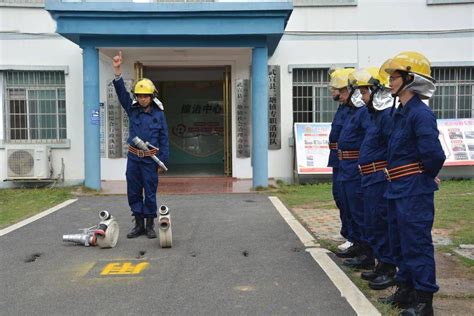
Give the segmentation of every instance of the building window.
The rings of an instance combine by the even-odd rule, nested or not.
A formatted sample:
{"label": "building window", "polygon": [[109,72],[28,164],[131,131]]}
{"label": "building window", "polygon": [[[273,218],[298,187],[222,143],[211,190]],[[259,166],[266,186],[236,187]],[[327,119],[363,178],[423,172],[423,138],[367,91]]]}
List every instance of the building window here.
{"label": "building window", "polygon": [[328,88],[329,78],[328,72],[329,68],[319,68],[315,69],[293,69],[293,123],[308,122],[331,122],[338,106],[337,103],[333,101]]}
{"label": "building window", "polygon": [[472,118],[474,109],[473,110],[474,72],[474,67],[434,67],[432,70],[433,77],[437,80],[437,89],[434,95],[430,101],[430,105],[433,109],[438,119]]}
{"label": "building window", "polygon": [[65,83],[64,72],[58,71],[6,71],[4,75],[5,89],[5,103],[4,110],[5,114],[6,132],[5,139],[9,142],[32,142],[36,143],[47,142],[52,142],[66,139],[66,115],[65,92]]}

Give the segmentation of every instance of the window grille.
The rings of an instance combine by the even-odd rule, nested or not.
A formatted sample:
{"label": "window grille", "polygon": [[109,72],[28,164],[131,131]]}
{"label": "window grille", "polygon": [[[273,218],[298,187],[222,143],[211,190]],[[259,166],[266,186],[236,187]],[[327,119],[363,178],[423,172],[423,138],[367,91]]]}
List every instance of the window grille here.
{"label": "window grille", "polygon": [[5,139],[9,142],[28,142],[37,143],[64,140],[67,138],[66,131],[66,118],[65,85],[64,72],[58,71],[8,71],[4,73],[5,89],[5,103],[4,110],[5,114],[6,132]]}
{"label": "window grille", "polygon": [[438,119],[469,118],[474,117],[473,101],[474,81],[474,67],[434,67],[432,70],[432,75],[437,81],[436,85],[437,87],[435,94],[430,100],[430,104]]}
{"label": "window grille", "polygon": [[313,68],[309,69],[293,69],[293,122],[331,122],[339,104],[333,101],[328,88],[329,78],[328,72],[330,68]]}

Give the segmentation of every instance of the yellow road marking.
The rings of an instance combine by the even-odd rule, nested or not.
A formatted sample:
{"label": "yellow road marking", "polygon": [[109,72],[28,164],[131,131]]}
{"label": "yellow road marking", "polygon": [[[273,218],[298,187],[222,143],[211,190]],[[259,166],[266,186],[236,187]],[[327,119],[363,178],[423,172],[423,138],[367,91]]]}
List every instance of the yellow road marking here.
{"label": "yellow road marking", "polygon": [[129,262],[113,262],[108,264],[102,269],[102,270],[100,274],[103,275],[135,275],[139,274],[149,266],[149,262],[142,262],[135,265],[133,263]]}

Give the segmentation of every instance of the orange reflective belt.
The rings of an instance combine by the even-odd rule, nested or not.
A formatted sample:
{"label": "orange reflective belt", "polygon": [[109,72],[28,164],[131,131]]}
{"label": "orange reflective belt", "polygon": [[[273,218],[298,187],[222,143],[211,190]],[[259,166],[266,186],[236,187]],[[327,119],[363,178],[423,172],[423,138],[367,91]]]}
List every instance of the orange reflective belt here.
{"label": "orange reflective belt", "polygon": [[416,163],[413,163],[389,169],[385,168],[384,172],[388,181],[392,181],[406,176],[421,173],[425,170],[424,169],[420,162]]}
{"label": "orange reflective belt", "polygon": [[388,165],[387,161],[376,161],[378,162],[373,162],[369,164],[361,165],[359,165],[359,170],[362,176],[374,173],[378,171],[384,170]]}
{"label": "orange reflective belt", "polygon": [[349,160],[358,159],[359,157],[359,152],[358,150],[350,151],[344,151],[338,150],[338,156],[339,160]]}
{"label": "orange reflective belt", "polygon": [[329,143],[329,149],[333,150],[337,150],[338,149],[337,144],[338,143]]}
{"label": "orange reflective belt", "polygon": [[153,148],[153,149],[145,151],[143,150],[138,149],[130,145],[129,144],[128,151],[131,153],[141,158],[145,157],[149,157],[157,154],[158,152],[158,150]]}

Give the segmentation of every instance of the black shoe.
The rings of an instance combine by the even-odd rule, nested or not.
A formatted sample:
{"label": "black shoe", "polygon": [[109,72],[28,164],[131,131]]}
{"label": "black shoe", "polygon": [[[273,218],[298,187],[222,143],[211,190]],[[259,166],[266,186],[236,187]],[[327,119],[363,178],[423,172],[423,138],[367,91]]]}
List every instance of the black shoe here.
{"label": "black shoe", "polygon": [[411,306],[400,313],[399,315],[404,316],[433,316],[434,314],[432,304],[433,297],[433,293],[430,292],[416,291],[416,302]]}
{"label": "black shoe", "polygon": [[340,258],[352,258],[356,257],[361,254],[362,250],[362,248],[360,244],[359,243],[355,243],[350,247],[345,250],[335,252],[336,256]]}
{"label": "black shoe", "polygon": [[343,262],[343,265],[355,269],[373,269],[375,265],[374,263],[374,259],[372,256],[364,255],[360,255],[359,257],[353,258],[348,259]]}
{"label": "black shoe", "polygon": [[139,216],[135,216],[135,225],[133,229],[127,234],[127,238],[135,238],[145,234],[144,222],[144,218]]}
{"label": "black shoe", "polygon": [[396,292],[389,297],[379,298],[377,302],[384,304],[389,304],[395,307],[400,308],[407,308],[416,302],[416,296],[415,291],[412,286],[408,286],[407,284],[401,283],[397,288]]}
{"label": "black shoe", "polygon": [[380,268],[382,264],[381,262],[378,262],[374,269],[371,271],[366,271],[361,273],[361,279],[369,281],[371,281],[375,279],[380,275],[379,272]]}
{"label": "black shoe", "polygon": [[154,230],[154,218],[147,218],[146,221],[146,234],[149,239],[152,239],[157,238],[156,232]]}
{"label": "black shoe", "polygon": [[369,287],[374,290],[381,290],[385,289],[394,285],[396,285],[395,277],[396,271],[396,266],[391,264],[383,263],[382,262],[379,271],[379,276],[370,282],[369,283]]}
{"label": "black shoe", "polygon": [[383,290],[392,286],[396,285],[396,281],[394,275],[384,274],[379,276],[373,280],[369,282],[369,287],[374,290]]}

